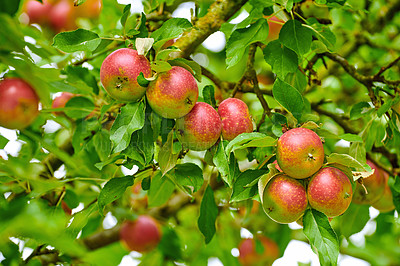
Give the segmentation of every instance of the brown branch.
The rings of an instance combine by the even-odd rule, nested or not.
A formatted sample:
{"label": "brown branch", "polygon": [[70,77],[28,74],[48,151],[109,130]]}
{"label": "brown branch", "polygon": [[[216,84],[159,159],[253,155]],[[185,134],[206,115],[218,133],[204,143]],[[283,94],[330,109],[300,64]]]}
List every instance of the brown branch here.
{"label": "brown branch", "polygon": [[373,76],[373,79],[378,79],[384,72],[392,67],[396,64],[397,64],[400,59],[400,57],[397,57],[395,60],[390,63],[385,67],[382,67],[379,71],[378,73]]}
{"label": "brown branch", "polygon": [[88,249],[92,250],[100,248],[113,243],[119,241],[119,236],[120,226],[118,225],[110,229],[102,231],[98,233],[92,235],[82,240],[84,244]]}

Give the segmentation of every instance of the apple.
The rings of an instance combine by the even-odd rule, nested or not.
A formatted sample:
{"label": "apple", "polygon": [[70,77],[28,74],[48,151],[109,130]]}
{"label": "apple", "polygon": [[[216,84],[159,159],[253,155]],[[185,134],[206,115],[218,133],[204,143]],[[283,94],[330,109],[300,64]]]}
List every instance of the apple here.
{"label": "apple", "polygon": [[222,122],[222,135],[224,139],[228,140],[232,140],[237,136],[243,133],[249,133],[253,131],[253,125],[247,105],[242,100],[234,98],[228,98],[221,102],[218,108],[218,114],[220,115]]}
{"label": "apple", "polygon": [[147,208],[148,204],[148,200],[147,193],[143,192],[143,191],[141,187],[141,183],[137,183],[131,187],[131,192],[130,201],[132,209],[136,211],[137,210],[142,210]]}
{"label": "apple", "polygon": [[[268,40],[274,40],[278,38],[279,36],[280,31],[282,27],[285,22],[277,17],[275,16],[273,16],[268,19],[269,30],[268,35]],[[275,21],[275,22],[271,22],[271,21]],[[280,22],[278,23],[274,23],[276,22]]]}
{"label": "apple", "polygon": [[151,77],[151,69],[150,64],[146,57],[138,54],[136,50],[128,48],[120,48],[107,56],[102,63],[100,70],[100,80],[105,89],[111,97],[117,100],[125,102],[134,102],[140,100],[144,95],[146,91],[146,88],[139,85],[137,79],[141,71],[146,78]]}
{"label": "apple", "polygon": [[59,32],[63,30],[73,30],[77,28],[75,21],[75,16],[73,3],[67,0],[62,0],[58,2],[50,9],[50,10],[48,15],[50,24],[51,27],[54,31]]}
{"label": "apple", "polygon": [[[63,92],[60,96],[57,96],[57,97],[53,99],[52,106],[53,109],[58,108],[64,108],[66,104],[71,98],[75,96],[75,94],[67,92]],[[61,111],[55,111],[57,112],[52,112],[56,115],[61,115],[64,113]]]}
{"label": "apple", "polygon": [[100,15],[102,8],[102,1],[100,0],[88,0],[79,6],[75,7],[76,16],[79,17],[92,18],[96,18]]}
{"label": "apple", "polygon": [[183,146],[187,148],[192,150],[199,151],[205,150],[209,148],[215,144],[220,137],[222,129],[222,123],[220,117],[215,109],[210,105],[206,103],[202,102],[197,102],[192,110],[185,116],[176,120],[176,128],[178,133],[177,135],[181,142]]}
{"label": "apple", "polygon": [[158,75],[157,79],[151,82],[148,87],[146,94],[149,104],[154,112],[165,118],[176,119],[184,116],[190,112],[196,103],[198,98],[198,87],[195,79],[191,73],[184,68],[177,66],[173,66],[171,69]]}
{"label": "apple", "polygon": [[45,0],[43,0],[43,4],[35,0],[28,0],[24,6],[24,9],[29,18],[29,23],[37,23],[41,25],[47,24],[48,20],[48,16],[50,11],[52,7],[52,5],[49,1]]}
{"label": "apple", "polygon": [[324,150],[322,142],[320,138],[316,133],[309,129],[303,128],[294,128],[284,133],[279,139],[277,145],[277,153],[276,155],[279,167],[288,175],[294,178],[301,179],[309,177],[319,170],[323,164],[324,160]]}
{"label": "apple", "polygon": [[[272,240],[267,237],[261,235],[257,235],[255,239],[242,239],[238,247],[239,251],[239,255],[238,259],[241,265],[251,266],[252,265],[271,265],[275,260],[279,258],[279,248],[276,242]],[[256,241],[260,241],[264,250],[262,253],[258,253],[256,249]]]}
{"label": "apple", "polygon": [[286,224],[289,223],[294,222],[300,218],[304,213],[307,207],[307,197],[306,190],[302,183],[282,173],[271,178],[264,189],[263,198],[263,208],[267,215],[273,220],[278,223]]}
{"label": "apple", "polygon": [[388,184],[389,176],[389,174],[385,171],[380,169],[381,175],[383,175],[385,182],[384,191],[382,197],[376,202],[372,204],[372,208],[373,207],[381,212],[389,212],[395,209],[395,206],[393,202],[393,197],[392,192]]}
{"label": "apple", "polygon": [[379,170],[379,168],[371,161],[367,159],[367,164],[375,171],[371,176],[362,179],[362,186],[358,181],[355,190],[353,197],[353,202],[357,204],[366,204],[370,205],[378,201],[382,196],[384,192],[385,188],[385,179]]}
{"label": "apple", "polygon": [[34,89],[25,81],[19,78],[6,78],[0,82],[0,126],[12,129],[23,129],[30,125],[35,120],[39,113],[38,107],[39,99]]}
{"label": "apple", "polygon": [[343,172],[336,168],[332,167],[325,167],[320,170],[314,175],[310,179],[307,190],[307,195],[309,203],[311,207],[323,213],[329,217],[335,217],[344,213],[348,208],[352,200],[353,191],[352,189],[352,185],[349,179]]}
{"label": "apple", "polygon": [[153,249],[157,246],[161,239],[161,231],[159,223],[153,218],[149,216],[145,215],[140,215],[136,220],[132,221],[126,221],[121,225],[120,234],[120,239],[125,246],[130,250],[140,252],[147,252]]}

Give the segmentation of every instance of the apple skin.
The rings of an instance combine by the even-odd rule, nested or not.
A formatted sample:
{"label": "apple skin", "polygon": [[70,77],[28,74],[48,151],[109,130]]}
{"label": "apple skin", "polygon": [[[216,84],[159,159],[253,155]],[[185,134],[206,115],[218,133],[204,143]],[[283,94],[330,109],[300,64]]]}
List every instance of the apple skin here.
{"label": "apple skin", "polygon": [[320,170],[314,175],[310,179],[307,190],[307,195],[309,203],[311,207],[323,213],[329,217],[335,217],[344,213],[348,208],[352,200],[353,191],[351,183],[347,176],[343,172],[336,168],[332,167],[325,167]]}
{"label": "apple skin", "polygon": [[320,138],[316,133],[309,129],[303,128],[294,128],[284,133],[279,139],[277,145],[277,152],[276,157],[280,168],[288,175],[297,179],[303,179],[309,177],[319,170],[323,164],[324,160],[324,150],[322,142]]}
{"label": "apple skin", "polygon": [[234,98],[228,98],[221,102],[218,108],[218,112],[221,118],[222,122],[222,134],[223,138],[229,141],[233,139],[237,136],[243,133],[249,133],[253,131],[253,125],[247,105],[242,100]]}
{"label": "apple skin", "polygon": [[24,9],[29,18],[29,23],[37,23],[41,25],[47,24],[48,20],[48,16],[50,11],[52,7],[52,5],[49,1],[45,0],[43,0],[43,4],[35,0],[28,0],[24,6]]}
{"label": "apple skin", "polygon": [[[55,97],[52,103],[52,108],[64,108],[66,104],[71,98],[75,96],[75,94],[67,92],[63,92],[60,96]],[[56,115],[61,115],[65,112],[59,111],[55,112],[52,112]]]}
{"label": "apple skin", "polygon": [[100,0],[88,0],[79,6],[75,7],[76,16],[79,17],[92,18],[96,18],[100,15],[102,8],[102,1]]}
{"label": "apple skin", "polygon": [[242,239],[238,247],[239,251],[239,255],[238,259],[241,264],[246,266],[259,265],[271,265],[275,260],[279,258],[279,248],[277,244],[272,240],[264,236],[260,235],[255,237],[260,241],[264,248],[264,252],[261,254],[257,253],[256,248],[256,239]]}
{"label": "apple skin", "polygon": [[77,26],[75,22],[75,15],[73,3],[67,0],[62,0],[54,4],[54,5],[49,12],[48,17],[49,15],[49,22],[52,29],[57,32],[60,32],[64,30],[68,31],[69,30],[73,30],[77,28]]}
{"label": "apple skin", "polygon": [[146,88],[139,85],[137,79],[141,71],[146,78],[151,77],[151,68],[149,62],[144,55],[139,55],[136,50],[128,48],[122,48],[113,52],[106,57],[103,62],[100,69],[100,80],[105,89],[112,98],[124,102],[133,102],[137,101],[143,97],[146,91]]}
{"label": "apple skin", "polygon": [[[384,192],[385,186],[385,179],[379,170],[379,169],[374,163],[367,159],[367,164],[374,170],[374,174],[366,178],[363,178],[363,184],[366,188],[364,189],[361,184],[357,183],[355,191],[353,195],[353,202],[357,204],[365,204],[370,205],[378,201],[382,196]],[[368,191],[368,194],[365,193],[365,189]]]}
{"label": "apple skin", "polygon": [[394,210],[395,206],[393,202],[393,197],[392,192],[388,184],[389,174],[385,171],[380,169],[381,173],[384,177],[385,181],[385,185],[383,194],[381,198],[376,202],[372,204],[372,208],[373,207],[381,212],[389,212]]}
{"label": "apple skin", "polygon": [[209,148],[215,144],[220,137],[222,129],[222,123],[220,117],[215,109],[210,105],[206,103],[202,102],[197,102],[192,110],[185,116],[176,120],[177,135],[184,147],[188,148],[195,151],[200,151],[205,150]]}
{"label": "apple skin", "polygon": [[[273,16],[268,19],[269,31],[267,39],[271,41],[277,39],[279,36],[280,31],[283,25],[284,21],[280,19],[275,16]],[[273,20],[271,21],[281,22],[282,24],[277,23],[273,22],[270,21]]]}
{"label": "apple skin", "polygon": [[264,210],[269,217],[276,222],[284,224],[294,222],[300,218],[304,213],[307,207],[307,196],[305,187],[297,180],[290,177],[282,173],[275,176],[269,180],[264,190],[263,197],[263,206]]}
{"label": "apple skin", "polygon": [[146,94],[149,104],[154,112],[165,118],[174,119],[182,117],[189,113],[196,103],[199,95],[198,86],[195,79],[191,73],[184,68],[177,66],[173,66],[171,69],[158,75],[157,79],[151,82],[148,87]]}
{"label": "apple skin", "polygon": [[23,129],[30,125],[35,120],[39,113],[38,107],[39,99],[34,89],[30,85],[20,78],[7,78],[0,82],[0,126],[11,129]]}
{"label": "apple skin", "polygon": [[157,246],[161,239],[161,231],[159,223],[151,217],[146,215],[141,215],[134,221],[126,221],[121,225],[120,234],[120,239],[125,246],[130,250],[140,252],[147,252],[153,249]]}

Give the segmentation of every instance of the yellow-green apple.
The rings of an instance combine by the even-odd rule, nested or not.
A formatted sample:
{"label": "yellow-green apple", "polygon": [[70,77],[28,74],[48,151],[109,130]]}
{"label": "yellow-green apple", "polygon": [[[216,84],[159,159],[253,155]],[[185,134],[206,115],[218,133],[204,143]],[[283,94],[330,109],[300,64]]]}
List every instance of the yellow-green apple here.
{"label": "yellow-green apple", "polygon": [[309,177],[319,170],[323,164],[324,160],[324,150],[322,142],[320,138],[316,133],[309,129],[303,128],[294,128],[284,133],[279,139],[277,145],[277,152],[276,156],[279,167],[288,175],[294,178],[301,179]]}
{"label": "yellow-green apple", "polygon": [[39,99],[34,89],[25,81],[19,78],[6,78],[0,82],[0,126],[12,129],[23,129],[30,125],[35,120],[39,113],[38,109]]}
{"label": "yellow-green apple", "polygon": [[[248,266],[262,265],[265,266],[271,265],[275,260],[279,258],[279,248],[276,242],[269,238],[265,236],[261,235],[257,235],[254,239],[242,239],[238,247],[239,251],[239,255],[238,259],[241,265]],[[260,241],[264,250],[262,253],[258,253],[256,249],[256,241]]]}
{"label": "yellow-green apple", "polygon": [[362,185],[358,181],[356,187],[353,197],[353,202],[357,204],[365,204],[370,205],[378,201],[382,196],[384,192],[385,186],[385,179],[379,170],[379,168],[371,161],[367,159],[367,163],[374,171],[374,173],[366,178],[362,178]]}
{"label": "yellow-green apple", "polygon": [[151,69],[150,64],[146,57],[138,54],[136,50],[128,48],[120,48],[107,56],[102,63],[100,70],[100,80],[105,89],[111,97],[117,100],[125,102],[135,102],[142,98],[146,92],[146,88],[139,85],[137,81],[137,78],[142,71],[145,78],[151,77]]}
{"label": "yellow-green apple", "polygon": [[158,75],[156,79],[150,83],[146,92],[146,96],[149,104],[154,112],[165,118],[176,119],[184,116],[189,113],[197,102],[199,92],[198,90],[198,86],[195,79],[191,73],[184,68],[177,66],[173,66],[171,69]]}
{"label": "yellow-green apple", "polygon": [[380,168],[381,175],[383,175],[385,182],[384,191],[382,197],[376,202],[372,204],[372,208],[373,207],[381,212],[387,212],[391,211],[395,209],[395,206],[393,202],[393,197],[392,192],[388,184],[389,176],[389,174],[385,171],[381,169]]}
{"label": "yellow-green apple", "polygon": [[268,182],[264,190],[263,197],[263,208],[267,215],[273,220],[279,223],[285,224],[294,222],[302,217],[307,207],[307,198],[306,189],[301,182],[282,173],[274,176]]}
{"label": "yellow-green apple", "polygon": [[177,135],[183,146],[187,148],[192,150],[199,151],[205,150],[209,148],[215,144],[220,137],[222,128],[222,123],[220,117],[215,109],[210,105],[206,103],[202,102],[197,102],[194,107],[187,115],[176,120]]}
{"label": "yellow-green apple", "polygon": [[218,114],[220,115],[222,122],[222,135],[224,139],[228,140],[232,140],[237,136],[243,133],[249,133],[253,131],[253,125],[247,105],[242,100],[234,98],[228,98],[221,102],[218,108]]}
{"label": "yellow-green apple", "polygon": [[320,170],[314,175],[311,178],[308,185],[307,192],[308,201],[311,207],[323,213],[329,217],[335,217],[344,213],[348,208],[352,200],[353,191],[351,183],[348,177],[339,169],[332,167],[325,167]]}

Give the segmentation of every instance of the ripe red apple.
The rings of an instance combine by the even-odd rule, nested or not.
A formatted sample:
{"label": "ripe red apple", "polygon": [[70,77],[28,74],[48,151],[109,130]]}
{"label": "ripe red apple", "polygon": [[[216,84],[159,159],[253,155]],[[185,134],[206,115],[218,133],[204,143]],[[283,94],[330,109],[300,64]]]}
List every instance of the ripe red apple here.
{"label": "ripe red apple", "polygon": [[335,217],[344,213],[348,208],[352,200],[352,196],[353,192],[351,183],[347,176],[343,172],[336,168],[332,167],[321,168],[315,175],[313,175],[308,185],[307,192],[308,201],[311,207],[323,213],[329,217]]}
{"label": "ripe red apple", "polygon": [[126,221],[121,225],[120,234],[120,239],[125,246],[130,250],[140,252],[145,252],[149,251],[153,249],[157,246],[161,239],[161,231],[159,223],[156,220],[149,216],[141,215],[134,221]]}
{"label": "ripe red apple", "polygon": [[324,150],[322,142],[320,138],[316,133],[309,129],[303,128],[294,128],[284,133],[279,139],[277,145],[277,153],[276,155],[279,166],[286,174],[294,178],[301,179],[309,177],[319,170],[323,164],[324,160]]}
{"label": "ripe red apple", "polygon": [[20,78],[7,78],[0,82],[0,126],[12,129],[22,129],[30,125],[35,120],[39,113],[38,109],[39,99],[34,89],[30,85]]}
{"label": "ripe red apple", "polygon": [[139,55],[136,50],[128,48],[122,48],[113,52],[106,57],[101,66],[100,73],[100,80],[105,89],[111,97],[120,101],[129,102],[137,101],[143,97],[146,91],[146,88],[139,85],[137,79],[141,71],[146,78],[151,77],[151,68],[149,62],[144,55]]}
{"label": "ripe red apple", "polygon": [[[241,264],[246,266],[259,265],[271,265],[275,260],[279,258],[279,248],[276,242],[264,236],[260,235],[261,236],[256,236],[256,239],[247,239],[243,239],[240,243],[238,247],[239,251],[239,255],[238,259]],[[256,249],[256,240],[260,241],[264,249],[263,253],[258,253]]]}
{"label": "ripe red apple", "polygon": [[385,182],[384,191],[382,197],[376,202],[372,204],[372,208],[373,207],[381,212],[387,212],[391,211],[395,209],[395,206],[393,202],[393,197],[392,192],[388,184],[389,174],[385,171],[380,169],[381,175],[383,175]]}
{"label": "ripe red apple", "polygon": [[253,125],[247,105],[242,100],[234,98],[228,98],[221,102],[218,108],[218,112],[221,118],[222,122],[222,134],[223,138],[227,140],[231,140],[240,134],[245,133],[249,133],[253,131]]}
{"label": "ripe red apple", "polygon": [[151,82],[148,87],[146,94],[149,104],[154,112],[165,118],[173,119],[182,117],[189,113],[197,102],[199,92],[198,91],[198,87],[195,79],[191,73],[184,68],[177,66],[173,66],[169,71],[159,74],[156,80]]}
{"label": "ripe red apple", "polygon": [[[280,31],[282,27],[285,22],[277,17],[275,16],[273,16],[268,19],[269,31],[268,36],[268,40],[274,40],[278,38],[279,36]],[[275,23],[275,22],[279,22],[280,23]],[[281,23],[283,24],[280,24]]]}
{"label": "ripe red apple", "polygon": [[77,28],[75,21],[75,16],[73,3],[67,0],[62,0],[58,2],[50,9],[50,10],[48,15],[50,24],[51,27],[54,31],[59,32],[63,30],[73,30]]}
{"label": "ripe red apple", "polygon": [[[53,109],[58,108],[64,108],[66,104],[71,98],[75,96],[75,94],[67,92],[63,92],[60,96],[55,97],[52,103],[52,107]],[[61,111],[55,111],[57,112],[52,112],[56,115],[61,115],[64,113]]]}
{"label": "ripe red apple", "polygon": [[24,6],[24,9],[29,18],[29,23],[37,23],[41,25],[47,24],[48,20],[48,16],[50,11],[52,7],[52,5],[49,1],[45,0],[43,0],[43,4],[35,0],[28,0]]}
{"label": "ripe red apple", "polygon": [[366,204],[370,205],[378,201],[382,196],[384,192],[385,186],[385,180],[384,176],[380,173],[379,169],[374,163],[367,159],[367,164],[374,170],[374,174],[366,178],[362,178],[363,186],[357,182],[356,188],[353,197],[353,202],[359,204]]}
{"label": "ripe red apple", "polygon": [[284,174],[279,174],[269,180],[264,190],[263,197],[263,206],[264,210],[269,217],[276,222],[284,224],[294,222],[300,218],[304,213],[307,207],[307,196],[305,187],[297,180],[290,177]]}
{"label": "ripe red apple", "polygon": [[177,135],[184,147],[197,151],[205,150],[209,148],[215,144],[219,138],[221,134],[222,127],[222,123],[220,117],[215,109],[210,105],[206,103],[202,102],[197,102],[192,110],[185,116],[176,120]]}

